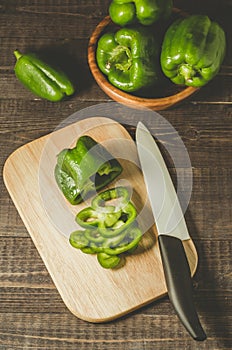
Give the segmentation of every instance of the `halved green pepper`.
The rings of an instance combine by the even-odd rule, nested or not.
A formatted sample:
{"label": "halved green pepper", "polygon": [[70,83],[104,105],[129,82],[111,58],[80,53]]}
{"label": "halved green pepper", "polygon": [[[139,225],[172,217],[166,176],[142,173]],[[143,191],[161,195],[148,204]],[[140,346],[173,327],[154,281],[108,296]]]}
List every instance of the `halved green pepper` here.
{"label": "halved green pepper", "polygon": [[137,22],[141,23],[143,25],[150,25],[162,18],[163,19],[168,18],[171,13],[173,5],[172,0],[113,0],[109,7],[109,13],[111,18],[113,22],[121,26],[123,26]]}
{"label": "halved green pepper", "polygon": [[74,87],[72,83],[65,73],[59,70],[55,69],[43,61],[34,54],[33,53],[23,54],[22,55],[17,49],[14,53],[17,60],[14,68],[16,76],[23,85],[36,95],[40,97],[54,102],[62,99],[66,96],[71,96],[74,92]]}
{"label": "halved green pepper", "polygon": [[186,18],[177,20],[168,28],[163,41],[161,55],[161,66],[164,73],[173,83],[195,87],[201,87],[210,81],[218,72],[225,55],[226,47],[226,43],[225,34],[222,28],[217,23],[210,20],[208,16],[202,15],[193,15]]}
{"label": "halved green pepper", "polygon": [[78,139],[75,147],[71,149],[65,149],[60,152],[57,158],[57,163],[55,169],[55,178],[58,185],[64,195],[69,202],[74,205],[80,203],[87,196],[97,190],[99,190],[111,182],[122,172],[122,168],[120,164],[104,147],[89,136],[85,135]]}
{"label": "halved green pepper", "polygon": [[159,64],[158,59],[159,51],[157,43],[155,38],[151,31],[146,28],[140,27],[134,27],[132,28],[122,28],[115,33],[106,33],[99,39],[96,53],[96,57],[99,68],[108,78],[109,81],[116,87],[124,91],[131,92],[137,91],[143,88],[154,85],[158,80]]}

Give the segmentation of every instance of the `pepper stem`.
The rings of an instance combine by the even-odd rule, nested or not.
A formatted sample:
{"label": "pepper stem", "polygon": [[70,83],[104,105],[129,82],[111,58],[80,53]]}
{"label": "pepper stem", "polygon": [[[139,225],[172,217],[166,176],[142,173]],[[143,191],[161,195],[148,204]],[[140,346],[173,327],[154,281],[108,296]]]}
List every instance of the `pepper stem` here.
{"label": "pepper stem", "polygon": [[185,81],[188,82],[192,82],[192,78],[196,75],[196,72],[191,65],[187,64],[183,64],[179,69],[179,74],[184,77]]}
{"label": "pepper stem", "polygon": [[114,48],[111,54],[110,62],[115,63],[115,67],[120,70],[125,72],[125,71],[129,70],[132,64],[132,57],[130,49],[127,47],[122,45],[118,45],[118,46]]}
{"label": "pepper stem", "polygon": [[22,57],[22,55],[17,49],[16,51],[15,49],[14,54],[17,60]]}

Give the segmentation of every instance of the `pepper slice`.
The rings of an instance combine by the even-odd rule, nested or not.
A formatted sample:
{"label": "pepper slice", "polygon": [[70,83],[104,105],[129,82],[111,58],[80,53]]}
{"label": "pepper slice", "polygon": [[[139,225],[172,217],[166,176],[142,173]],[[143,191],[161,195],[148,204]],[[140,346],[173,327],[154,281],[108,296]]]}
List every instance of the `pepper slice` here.
{"label": "pepper slice", "polygon": [[[110,189],[100,193],[92,199],[92,203],[91,204],[92,208],[98,211],[98,212],[102,212],[106,213],[107,212],[111,213],[113,211],[118,211],[120,210],[127,205],[130,200],[130,196],[129,192],[126,188],[121,186],[116,188]],[[106,205],[109,201],[112,205]],[[112,200],[114,204],[113,206],[112,204]]]}
{"label": "pepper slice", "polygon": [[88,247],[89,243],[88,239],[85,236],[84,232],[82,230],[78,230],[73,232],[72,232],[69,238],[69,241],[72,246],[78,249],[80,249]]}
{"label": "pepper slice", "polygon": [[76,221],[81,227],[90,229],[94,227],[102,228],[107,227],[111,227],[115,225],[119,220],[122,214],[122,212],[121,211],[115,212],[109,213],[111,212],[102,213],[104,212],[99,212],[95,210],[91,207],[89,207],[82,210],[78,213],[76,217]]}
{"label": "pepper slice", "polygon": [[79,230],[72,233],[69,240],[71,245],[75,248],[80,249],[83,253],[88,254],[93,254],[97,253],[97,257],[99,262],[103,267],[107,268],[111,268],[115,267],[119,264],[120,260],[119,255],[126,253],[130,253],[134,251],[137,247],[142,237],[142,232],[136,225],[132,225],[129,229],[124,230],[120,235],[112,238],[107,238],[102,237],[100,233],[96,230],[87,230],[83,231]]}
{"label": "pepper slice", "polygon": [[[88,229],[84,231],[85,238],[86,237],[87,238],[89,242],[89,246],[96,252],[103,252],[108,248],[113,249],[122,245],[124,245],[124,246],[128,244],[128,231],[130,230],[125,230],[116,236],[107,238],[101,235],[101,234],[102,233],[97,230],[88,230]],[[100,238],[97,240],[94,238],[96,237]]]}
{"label": "pepper slice", "polygon": [[54,102],[59,101],[66,96],[71,96],[74,92],[74,86],[64,72],[55,69],[43,61],[33,53],[21,54],[18,50],[14,50],[14,54],[17,60],[14,68],[16,76],[23,85],[36,95],[40,97]]}
{"label": "pepper slice", "polygon": [[[92,200],[91,207],[86,208],[80,211],[76,216],[76,222],[82,227],[90,229],[96,226],[103,237],[113,237],[118,235],[128,227],[136,220],[137,212],[133,204],[129,200],[129,193],[126,188],[118,187],[119,188],[110,189],[103,192],[98,195]],[[118,200],[116,205],[105,205],[112,200]]]}
{"label": "pepper slice", "polygon": [[72,233],[69,240],[71,245],[76,248],[87,254],[97,254],[98,261],[103,268],[113,268],[119,265],[121,259],[120,255],[124,253],[132,253],[138,245],[142,237],[142,233],[138,226],[136,219],[137,214],[134,206],[130,201],[130,192],[124,187],[117,187],[105,191],[99,194],[92,199],[91,207],[86,208],[82,210],[77,214],[76,219],[77,223],[85,230],[78,230]]}
{"label": "pepper slice", "polygon": [[131,250],[137,246],[141,239],[142,235],[141,230],[137,227],[133,227],[126,231],[126,233],[125,237],[119,244],[113,248],[107,247],[104,248],[104,252],[109,255],[118,255],[126,252]]}
{"label": "pepper slice", "polygon": [[62,150],[57,157],[57,163],[55,169],[55,178],[59,187],[68,201],[74,205],[80,203],[87,196],[97,190],[99,190],[111,182],[122,172],[122,168],[120,164],[104,147],[89,136],[83,135],[77,141],[75,148]]}
{"label": "pepper slice", "polygon": [[121,26],[123,26],[137,22],[141,23],[143,25],[150,25],[154,23],[160,19],[165,19],[169,17],[171,13],[173,5],[173,0],[113,0],[109,7],[109,13],[111,18],[113,22]]}
{"label": "pepper slice", "polygon": [[115,33],[106,33],[99,39],[96,53],[96,57],[99,68],[108,78],[108,79],[113,85],[122,90],[129,92],[133,92],[156,84],[158,80],[159,70],[159,49],[154,36],[147,28],[141,27],[133,27],[131,28],[122,28]]}
{"label": "pepper slice", "polygon": [[120,262],[120,257],[116,256],[109,255],[105,253],[98,253],[97,256],[98,261],[101,266],[108,269],[113,268],[115,268]]}

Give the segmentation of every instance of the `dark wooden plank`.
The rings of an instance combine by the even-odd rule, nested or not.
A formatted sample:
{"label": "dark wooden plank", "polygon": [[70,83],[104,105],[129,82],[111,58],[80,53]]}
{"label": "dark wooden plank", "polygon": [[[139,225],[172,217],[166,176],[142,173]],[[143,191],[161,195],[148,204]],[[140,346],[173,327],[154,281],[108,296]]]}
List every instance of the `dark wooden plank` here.
{"label": "dark wooden plank", "polygon": [[[176,339],[171,339],[167,340],[163,339],[152,339],[150,340],[146,339],[142,339],[138,341],[134,341],[133,339],[129,341],[120,340],[108,341],[103,340],[99,342],[88,341],[84,341],[81,339],[76,341],[69,338],[58,340],[46,340],[35,337],[20,336],[14,335],[13,338],[15,342],[13,344],[17,344],[15,348],[10,347],[10,349],[24,350],[27,349],[58,349],[61,347],[68,350],[72,349],[76,350],[78,346],[78,350],[82,350],[86,349],[91,350],[116,350],[120,348],[120,350],[153,350],[154,348],[158,349],[162,349],[167,346],[167,349],[176,350],[176,345],[179,349],[188,350],[198,350],[199,348],[197,344],[190,341],[184,339],[179,341]],[[226,341],[220,339],[215,342],[210,339],[207,341],[207,345],[203,344],[201,348],[204,349],[218,350],[221,349],[220,344],[222,340],[224,345],[223,350],[230,349],[231,341]],[[28,343],[28,347],[22,346],[21,347],[22,342]],[[9,349],[7,344],[3,349],[4,350]],[[12,344],[12,338],[9,343]],[[9,334],[9,339],[11,336]]]}
{"label": "dark wooden plank", "polygon": [[45,15],[52,13],[54,16],[59,15],[81,16],[81,14],[86,15],[88,14],[93,16],[97,13],[102,14],[101,9],[103,9],[106,14],[110,0],[103,1],[104,3],[100,0],[91,0],[87,1],[83,0],[79,0],[78,2],[74,0],[69,0],[64,2],[56,1],[52,1],[40,0],[39,2],[35,0],[18,0],[16,1],[5,1],[5,4],[1,5],[2,11],[12,14],[13,13],[39,13]]}
{"label": "dark wooden plank", "polygon": [[87,51],[88,39],[80,39],[77,37],[73,39],[69,38],[66,39],[62,38],[57,38],[55,39],[48,37],[43,38],[38,40],[38,38],[34,37],[29,40],[25,39],[20,40],[16,37],[11,37],[10,41],[8,36],[1,38],[1,46],[2,54],[0,58],[0,67],[1,71],[5,71],[7,73],[11,73],[13,69],[16,60],[13,53],[17,49],[24,53],[30,51],[37,52],[41,54],[48,53],[46,54],[54,55],[54,59],[55,63],[60,62],[62,58],[67,60],[67,68],[70,64],[70,60],[74,68],[78,69],[81,61],[83,65],[87,66]]}
{"label": "dark wooden plank", "polygon": [[[45,132],[49,133],[57,127],[71,115],[88,107],[92,106],[92,111],[94,110],[93,106],[102,103],[110,102],[109,100],[97,98],[91,100],[90,96],[82,99],[77,95],[65,101],[54,103],[48,101],[37,99],[28,92],[30,99],[6,99],[1,100],[0,109],[1,133],[8,136],[15,131],[27,133],[42,127],[41,135]],[[189,151],[197,150],[201,151],[203,146],[207,147],[209,155],[211,152],[211,147],[226,147],[227,144],[230,150],[230,144],[232,129],[231,122],[232,108],[225,105],[218,105],[192,106],[191,102],[179,106],[175,108],[159,112],[173,127],[179,134]],[[125,109],[117,109],[118,113],[115,112],[116,108],[112,112],[109,104],[105,104],[104,115],[117,120],[122,120],[133,136],[137,121],[133,117],[133,112],[125,114]],[[160,129],[151,125],[151,132],[155,135],[165,131],[165,125]],[[146,111],[140,114],[146,119]],[[173,138],[170,134],[170,143]],[[223,158],[228,155],[223,154]],[[85,115],[88,116],[88,111]]]}
{"label": "dark wooden plank", "polygon": [[[147,349],[147,347],[141,347],[148,345],[150,350],[152,346],[164,344],[170,345],[169,349],[176,349],[175,346],[187,344],[185,349],[199,349],[196,343],[189,339],[187,335],[181,332],[184,330],[180,327],[171,327],[171,321],[166,317],[159,317],[158,321],[155,317],[134,318],[132,322],[126,322],[122,325],[118,321],[116,330],[114,329],[117,339],[114,339],[111,334],[112,327],[107,326],[103,327],[88,325],[89,332],[83,332],[83,327],[82,323],[68,321],[64,316],[64,324],[56,328],[58,329],[50,328],[48,332],[42,325],[48,323],[57,325],[58,318],[55,314],[42,317],[34,316],[25,314],[25,321],[33,325],[30,329],[26,329],[24,335],[18,329],[17,332],[13,332],[13,328],[17,321],[20,321],[19,317],[14,316],[15,320],[10,328],[4,337],[10,347],[11,342],[15,344],[21,340],[22,343],[34,346],[43,346],[47,349],[56,346],[65,346],[65,349],[74,346],[78,346],[89,349],[91,343],[95,345],[90,349],[107,349],[116,349],[116,346],[120,346],[120,348],[127,348],[123,346],[129,346],[129,349]],[[203,344],[201,348],[208,349],[208,346],[213,345],[213,341],[209,339],[206,345]],[[170,338],[163,337],[163,332],[170,328]],[[70,330],[69,337],[63,330],[69,326]],[[137,332],[136,323],[142,326],[142,321],[144,326]],[[218,344],[222,344],[224,340],[219,337]],[[7,313],[8,318],[11,320],[11,315]],[[152,327],[152,334],[148,332]],[[228,339],[225,339],[225,341],[229,344]]]}
{"label": "dark wooden plank", "polygon": [[[24,346],[44,346],[45,348],[54,347],[63,344],[65,348],[69,345],[90,346],[94,344],[94,349],[99,345],[101,349],[108,347],[116,350],[116,344],[134,346],[139,343],[139,350],[144,342],[154,347],[156,345],[168,346],[170,341],[170,349],[174,349],[181,344],[188,349],[197,344],[190,339],[177,320],[172,308],[167,298],[163,299],[148,306],[124,318],[118,320],[112,323],[93,325],[82,321],[76,318],[67,311],[57,298],[55,293],[50,290],[32,290],[22,289],[20,294],[18,291],[14,296],[14,290],[12,290],[8,300],[12,300],[11,308],[7,309],[2,318],[3,322],[0,332],[3,341],[9,346],[17,343],[20,339]],[[208,334],[208,338],[207,342],[201,345],[201,348],[220,349],[229,349],[230,339],[229,335],[231,330],[231,315],[229,312],[230,305],[227,294],[219,295],[207,290],[203,293],[198,292],[202,302],[195,298],[201,319]],[[21,303],[23,304],[24,293],[29,296],[29,301],[27,298],[27,307],[23,306],[24,310],[23,316],[21,315],[20,308]],[[22,317],[26,325],[33,325],[33,327],[19,327]],[[59,322],[62,314],[62,324]],[[55,299],[56,303],[52,303]],[[39,304],[38,308],[35,306]],[[12,314],[12,307],[14,310]]]}
{"label": "dark wooden plank", "polygon": [[[76,16],[68,16],[60,15],[54,16],[54,14],[50,13],[46,15],[38,13],[31,13],[23,12],[21,13],[14,13],[9,15],[5,13],[1,14],[1,27],[2,31],[1,35],[4,37],[17,37],[23,40],[31,40],[31,38],[36,37],[39,41],[39,38],[44,38],[48,37],[55,40],[58,38],[88,38],[97,24],[98,24],[102,17],[100,16],[95,17],[94,12],[87,13],[81,16],[83,21],[88,22],[88,25],[78,25],[77,23],[80,19],[78,15]],[[23,27],[23,30],[16,30]],[[15,25],[17,22],[17,26]]]}
{"label": "dark wooden plank", "polygon": [[[15,289],[20,288],[27,290],[35,290],[44,289],[45,293],[55,292],[51,280],[41,259],[30,238],[24,238],[7,236],[9,237],[0,237],[0,259],[1,265],[0,280],[1,284],[0,288],[6,291],[11,288]],[[210,293],[215,292],[220,295],[231,293],[232,282],[230,278],[231,274],[230,255],[232,244],[230,240],[222,239],[206,240],[194,239],[199,256],[199,264],[197,273],[194,278],[196,285],[195,284],[196,293],[201,292],[205,293],[210,291]],[[11,309],[14,305],[4,303],[3,308]],[[1,300],[5,299],[4,293],[1,293]],[[53,304],[50,308],[53,309]]]}
{"label": "dark wooden plank", "polygon": [[[169,315],[142,315],[138,314],[123,320],[119,320],[111,324],[98,325],[86,324],[79,320],[66,314],[63,315],[63,323],[59,322],[60,318],[60,314],[53,313],[49,314],[26,314],[22,315],[8,313],[3,317],[4,325],[9,327],[1,332],[1,342],[10,348],[12,345],[20,349],[26,349],[30,347],[38,349],[44,348],[49,349],[59,348],[72,349],[110,349],[114,350],[118,348],[123,349],[139,350],[144,349],[161,349],[165,346],[168,349],[199,349],[199,343],[193,341],[185,331],[180,323],[176,322],[176,317],[171,311]],[[218,317],[218,326],[216,331],[213,330],[212,319],[208,317],[208,330],[211,330],[208,340],[200,345],[202,349],[230,349],[230,337],[224,335],[223,322],[223,316]],[[18,327],[22,322],[22,317],[26,325],[31,325],[24,327]],[[46,327],[49,323],[50,327]]]}
{"label": "dark wooden plank", "polygon": [[[65,306],[61,299],[8,194],[0,176],[0,346],[2,350],[50,349],[111,350],[196,349],[225,350],[231,348],[231,231],[232,225],[231,196],[231,155],[232,150],[231,103],[232,99],[231,70],[232,48],[229,39],[232,33],[231,20],[231,0],[211,0],[188,2],[184,0],[174,0],[174,5],[184,9],[190,13],[205,13],[222,25],[227,35],[227,53],[221,69],[217,77],[187,101],[173,109],[160,112],[174,127],[179,133],[187,148],[193,169],[193,189],[186,218],[190,233],[194,239],[199,255],[199,265],[194,280],[194,296],[201,319],[208,335],[208,340],[201,344],[192,341],[179,322],[167,297],[151,304],[115,322],[96,325],[87,323],[73,316]],[[1,175],[4,162],[11,152],[22,145],[52,131],[72,113],[92,105],[111,100],[98,88],[89,71],[87,61],[87,51],[88,39],[95,26],[108,11],[109,1],[77,0],[62,1],[58,0],[2,0],[0,6],[0,41],[1,45],[0,66],[0,163]],[[68,100],[55,104],[35,98],[19,84],[14,75],[13,69],[15,61],[13,51],[17,48],[23,51],[35,50],[48,55],[71,74],[77,84],[77,93]],[[130,133],[134,134],[133,118],[128,120]],[[175,171],[168,160],[171,174],[175,180]],[[188,188],[181,188],[181,194],[185,195]],[[183,169],[184,175],[189,176],[188,169]]]}
{"label": "dark wooden plank", "polygon": [[6,157],[10,152],[26,143],[38,138],[53,131],[71,115],[77,111],[88,107],[92,105],[92,101],[77,101],[75,102],[70,100],[59,102],[54,104],[48,101],[26,100],[9,100],[1,101],[0,108],[0,122],[1,127],[0,131],[2,136],[6,138],[9,142],[6,144],[1,137],[0,141],[5,149],[4,156],[2,152],[1,157]]}

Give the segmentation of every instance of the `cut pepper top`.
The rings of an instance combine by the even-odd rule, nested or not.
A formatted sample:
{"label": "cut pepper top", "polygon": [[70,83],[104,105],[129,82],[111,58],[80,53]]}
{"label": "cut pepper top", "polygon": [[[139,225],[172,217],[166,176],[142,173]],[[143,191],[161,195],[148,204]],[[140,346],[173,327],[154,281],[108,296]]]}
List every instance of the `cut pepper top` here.
{"label": "cut pepper top", "polygon": [[109,81],[115,86],[120,89],[128,92],[132,92],[155,84],[158,80],[159,63],[158,60],[159,49],[154,35],[146,28],[140,27],[135,27],[133,28],[122,28],[115,33],[106,33],[99,39],[97,49],[96,56],[98,65],[101,71],[107,76]]}
{"label": "cut pepper top", "polygon": [[78,204],[89,194],[102,188],[112,181],[122,172],[122,168],[120,164],[105,148],[90,137],[86,135],[83,135],[77,140],[76,147],[69,149],[65,149],[60,152],[57,158],[57,163],[55,169],[55,178],[60,189],[71,204]]}

